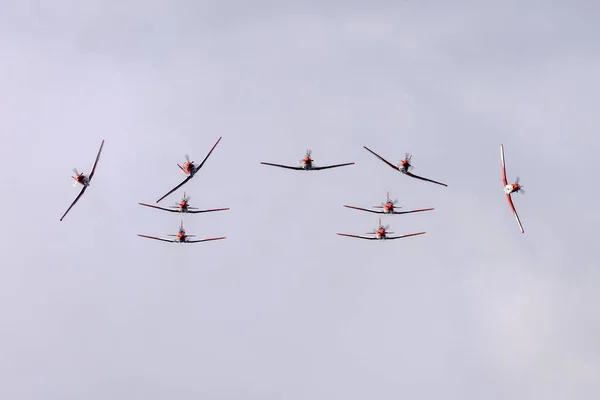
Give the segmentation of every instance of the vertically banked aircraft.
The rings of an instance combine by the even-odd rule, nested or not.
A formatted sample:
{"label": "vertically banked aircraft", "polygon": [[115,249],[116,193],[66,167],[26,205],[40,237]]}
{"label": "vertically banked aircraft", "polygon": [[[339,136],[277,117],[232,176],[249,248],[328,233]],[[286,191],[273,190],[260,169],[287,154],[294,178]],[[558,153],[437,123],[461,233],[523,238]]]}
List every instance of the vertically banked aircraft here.
{"label": "vertically banked aircraft", "polygon": [[364,148],[392,168],[410,177],[447,187],[447,184],[436,181],[413,174],[409,171],[414,168],[411,163],[412,157],[409,153],[405,153],[405,158],[396,166],[365,146],[362,147]]}
{"label": "vertically banked aircraft", "polygon": [[186,162],[182,166],[178,164],[177,165],[187,177],[187,178],[168,192],[163,196],[155,202],[158,203],[181,187],[194,177],[197,172],[201,169],[207,160],[222,138],[220,137],[200,164],[196,165],[194,161],[190,161],[189,155],[185,155]]}
{"label": "vertically banked aircraft", "polygon": [[261,164],[271,166],[288,169],[295,170],[303,170],[307,171],[312,170],[322,170],[340,167],[356,164],[353,162],[346,163],[324,166],[315,166],[314,161],[311,157],[312,151],[308,149],[305,156],[302,160],[298,161],[300,165],[296,166],[291,166],[280,164],[264,162],[261,162]]}
{"label": "vertically banked aircraft", "polygon": [[73,185],[76,186],[81,184],[83,187],[78,195],[60,219],[61,222],[71,209],[78,201],[88,188],[93,177],[104,145],[104,140],[102,140],[101,145],[98,152],[94,163],[90,173],[87,177],[84,173],[79,173],[77,169],[72,169],[76,176],[71,176],[75,181]]}
{"label": "vertically banked aircraft", "polygon": [[519,184],[520,178],[518,177],[516,178],[515,183],[509,184],[507,180],[505,163],[504,148],[501,143],[501,156],[502,176],[504,188],[505,193],[510,207],[515,217],[522,234],[524,230],[517,212],[512,200],[511,195],[514,193],[526,193],[522,188],[523,186]]}

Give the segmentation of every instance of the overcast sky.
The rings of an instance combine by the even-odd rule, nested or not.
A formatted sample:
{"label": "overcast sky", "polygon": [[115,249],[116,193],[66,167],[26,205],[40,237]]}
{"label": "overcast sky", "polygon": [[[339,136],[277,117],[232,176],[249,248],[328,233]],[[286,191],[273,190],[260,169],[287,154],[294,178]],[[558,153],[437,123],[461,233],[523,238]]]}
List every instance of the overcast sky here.
{"label": "overcast sky", "polygon": [[[597,243],[600,213],[597,203],[600,47],[597,2],[487,1],[165,1],[36,1],[0,0],[0,107],[2,207],[0,298],[0,398],[14,400],[196,399],[249,400],[415,399],[434,400],[596,399],[600,397],[600,261]],[[227,235],[227,240],[193,245],[168,244],[139,238],[136,233],[161,236],[177,232],[180,216],[136,205],[156,200],[185,177],[177,167],[186,153],[199,162],[221,135],[223,139],[197,176],[185,188],[194,207],[231,207],[230,211],[184,217],[187,232],[202,237]],[[403,208],[435,207],[436,211],[383,218],[396,234],[425,230],[427,235],[379,244],[337,236],[336,232],[364,234],[377,226],[377,215],[343,208],[343,204],[368,207],[384,202],[387,189]],[[504,143],[509,180],[520,176],[527,194],[513,196],[526,232],[521,235],[502,190],[499,144]],[[102,138],[107,141],[91,187],[62,223],[58,220],[80,190],[72,187],[72,167],[88,174]],[[404,177],[361,148],[364,144],[396,164],[411,151],[416,173],[449,184],[447,188]],[[260,161],[296,164],[310,147],[317,165],[354,161],[357,165],[319,172],[292,171],[259,165]],[[160,204],[171,205],[183,196],[182,189]]]}

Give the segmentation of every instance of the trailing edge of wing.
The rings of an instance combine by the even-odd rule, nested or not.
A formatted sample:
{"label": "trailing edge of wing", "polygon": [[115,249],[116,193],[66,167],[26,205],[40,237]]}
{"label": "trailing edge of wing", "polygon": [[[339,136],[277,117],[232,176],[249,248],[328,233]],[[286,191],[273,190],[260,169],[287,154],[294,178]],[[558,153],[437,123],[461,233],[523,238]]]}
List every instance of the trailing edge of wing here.
{"label": "trailing edge of wing", "polygon": [[521,231],[521,233],[524,233],[524,229],[521,223],[520,219],[512,201],[511,195],[510,194],[506,194],[507,198],[512,211],[515,218]]}
{"label": "trailing edge of wing", "polygon": [[400,236],[392,237],[386,237],[386,240],[400,239],[404,238],[409,237],[420,235],[422,235],[426,233],[427,232],[419,232],[417,233],[413,233]]}
{"label": "trailing edge of wing", "polygon": [[169,209],[153,205],[142,203],[137,203],[140,205],[157,209],[170,212],[174,212],[178,213],[179,211],[180,210],[174,209]]}
{"label": "trailing edge of wing", "polygon": [[382,211],[377,211],[364,208],[353,206],[348,205],[344,205],[344,207],[354,209],[368,212],[373,213],[380,214],[384,214],[384,212]]}
{"label": "trailing edge of wing", "polygon": [[226,239],[226,237],[218,237],[214,238],[208,238],[200,240],[196,240],[188,241],[186,239],[186,243],[197,243],[209,241],[212,241]]}
{"label": "trailing edge of wing", "polygon": [[186,183],[192,178],[192,175],[190,175],[183,181],[172,189],[159,199],[155,202],[158,203],[168,196],[174,192]]}
{"label": "trailing edge of wing", "polygon": [[94,163],[92,169],[88,178],[91,183],[91,181],[94,175],[96,167],[100,157],[103,147],[105,140],[102,140],[101,145],[98,152]]}
{"label": "trailing edge of wing", "polygon": [[289,169],[294,170],[303,170],[304,168],[297,166],[296,167],[292,166],[285,165],[272,163],[265,162],[261,162],[262,165],[272,166],[276,167]]}
{"label": "trailing edge of wing", "polygon": [[354,238],[356,238],[368,240],[377,240],[377,238],[375,237],[367,237],[358,235],[339,233],[337,233],[337,235],[349,237]]}
{"label": "trailing edge of wing", "polygon": [[346,166],[353,165],[356,163],[354,162],[348,162],[350,163],[345,163],[332,165],[326,166],[316,167],[312,167],[312,170],[322,170],[340,167]]}
{"label": "trailing edge of wing", "polygon": [[504,187],[508,185],[506,174],[505,158],[503,145],[502,144],[500,145],[501,149],[501,157],[502,175]]}
{"label": "trailing edge of wing", "polygon": [[83,187],[78,195],[66,211],[60,219],[61,222],[67,214],[71,209],[78,201],[87,189],[88,186],[83,186]]}
{"label": "trailing edge of wing", "polygon": [[172,243],[176,241],[174,240],[164,239],[162,238],[151,236],[139,234],[137,234],[137,236],[150,239],[166,242]]}
{"label": "trailing edge of wing", "polygon": [[434,208],[426,208],[424,209],[419,209],[404,211],[395,211],[392,213],[396,215],[401,214],[406,214],[411,213],[422,212],[427,211],[434,210]]}
{"label": "trailing edge of wing", "polygon": [[216,209],[198,210],[188,210],[187,213],[205,213],[209,212],[222,211],[228,210],[231,208],[218,208]]}
{"label": "trailing edge of wing", "polygon": [[205,163],[218,144],[222,138],[222,136],[221,136],[214,145],[201,163],[197,168],[197,170],[201,168]]}
{"label": "trailing edge of wing", "polygon": [[443,186],[447,187],[448,185],[443,183],[426,178],[419,176],[413,174],[409,172],[404,173],[408,176],[425,181],[437,184]]}
{"label": "trailing edge of wing", "polygon": [[388,165],[392,168],[396,170],[399,170],[399,167],[391,163],[376,153],[365,146],[362,147],[374,155],[382,161]]}

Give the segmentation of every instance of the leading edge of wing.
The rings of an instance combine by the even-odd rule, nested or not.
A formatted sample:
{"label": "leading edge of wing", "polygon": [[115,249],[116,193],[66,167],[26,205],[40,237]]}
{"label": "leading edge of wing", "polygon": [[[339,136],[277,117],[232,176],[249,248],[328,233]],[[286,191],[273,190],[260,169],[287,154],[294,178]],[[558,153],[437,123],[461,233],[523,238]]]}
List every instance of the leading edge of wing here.
{"label": "leading edge of wing", "polygon": [[524,229],[521,223],[520,219],[512,201],[511,195],[509,194],[506,195],[506,196],[512,211],[515,217],[521,231],[521,233],[524,233]]}
{"label": "leading edge of wing", "polygon": [[230,210],[230,208],[219,208],[215,209],[199,210],[190,210],[188,209],[187,213],[194,213],[192,214],[199,213],[203,213],[221,211]]}
{"label": "leading edge of wing", "polygon": [[94,175],[96,167],[100,157],[103,147],[105,140],[103,139],[101,143],[101,145],[97,154],[97,156],[94,163],[88,179],[91,181]]}
{"label": "leading edge of wing", "polygon": [[295,170],[303,170],[304,168],[298,166],[294,167],[295,166],[290,166],[279,164],[265,162],[261,162],[262,165],[272,166],[277,167]]}
{"label": "leading edge of wing", "polygon": [[423,209],[417,209],[405,211],[394,211],[393,214],[396,215],[412,213],[421,212],[427,211],[434,210],[434,208],[425,208]]}
{"label": "leading edge of wing", "polygon": [[331,165],[327,166],[315,167],[310,168],[313,170],[322,170],[340,167],[346,166],[353,165],[356,163],[354,162],[348,162],[350,163],[346,163]]}
{"label": "leading edge of wing", "polygon": [[189,181],[192,177],[192,175],[190,175],[183,181],[172,189],[159,199],[155,202],[158,203],[171,194],[182,186]]}
{"label": "leading edge of wing", "polygon": [[176,242],[173,240],[165,239],[157,237],[145,235],[139,234],[137,234],[137,236],[150,239],[167,242],[171,243]]}
{"label": "leading edge of wing", "polygon": [[419,232],[417,233],[413,233],[400,236],[392,237],[386,237],[386,240],[400,239],[408,237],[416,236],[426,234],[426,232]]}
{"label": "leading edge of wing", "polygon": [[200,240],[186,240],[185,243],[199,243],[208,241],[212,241],[225,239],[228,237],[217,237],[213,238],[208,238]]}
{"label": "leading edge of wing", "polygon": [[87,189],[88,186],[83,186],[83,187],[79,194],[78,195],[60,219],[61,222],[67,214],[71,209],[78,201]]}
{"label": "leading edge of wing", "polygon": [[197,169],[203,168],[202,167],[205,163],[220,141],[222,139],[222,135],[213,146],[209,152],[201,163],[198,167]]}
{"label": "leading edge of wing", "polygon": [[359,210],[373,213],[380,214],[384,214],[384,212],[382,211],[371,210],[369,209],[353,206],[348,205],[344,205],[344,207]]}
{"label": "leading edge of wing", "polygon": [[406,172],[406,175],[414,178],[429,182],[437,184],[443,186],[447,187],[448,185],[443,183],[426,178],[416,175],[413,174],[409,172]]}
{"label": "leading edge of wing", "polygon": [[140,205],[153,208],[170,212],[174,212],[179,213],[179,210],[174,209],[170,209],[164,208],[158,206],[142,203],[137,203]]}
{"label": "leading edge of wing", "polygon": [[341,233],[337,233],[337,235],[349,237],[354,238],[364,239],[367,240],[377,240],[377,238],[373,237],[368,237],[357,235],[347,234]]}
{"label": "leading edge of wing", "polygon": [[502,174],[503,182],[504,186],[507,186],[506,170],[505,163],[505,158],[503,144],[500,145],[501,149],[501,158]]}
{"label": "leading edge of wing", "polygon": [[394,165],[376,153],[365,146],[362,147],[374,155],[382,161],[388,165],[392,168],[399,171],[399,167]]}

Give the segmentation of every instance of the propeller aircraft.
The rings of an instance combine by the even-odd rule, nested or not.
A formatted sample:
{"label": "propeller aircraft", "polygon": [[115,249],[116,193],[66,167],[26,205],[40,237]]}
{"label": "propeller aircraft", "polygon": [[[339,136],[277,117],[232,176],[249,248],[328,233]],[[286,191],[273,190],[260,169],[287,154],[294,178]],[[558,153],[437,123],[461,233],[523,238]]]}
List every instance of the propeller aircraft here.
{"label": "propeller aircraft", "polygon": [[145,238],[161,241],[173,243],[197,243],[209,241],[219,240],[226,239],[226,237],[222,237],[208,238],[200,240],[188,240],[188,238],[197,236],[195,235],[187,235],[183,226],[183,222],[182,220],[179,228],[179,232],[176,234],[170,234],[166,236],[176,237],[173,239],[165,239],[153,236],[138,234],[138,236]]}
{"label": "propeller aircraft", "polygon": [[201,163],[197,165],[194,161],[190,161],[189,155],[185,155],[186,162],[182,165],[178,164],[177,165],[183,173],[187,175],[187,178],[168,192],[163,196],[155,202],[158,203],[181,187],[194,177],[197,172],[201,169],[207,160],[222,138],[221,136],[214,145]]}
{"label": "propeller aircraft", "polygon": [[170,212],[179,213],[190,213],[190,214],[211,212],[229,210],[229,208],[222,208],[201,210],[196,207],[189,206],[190,197],[187,196],[184,191],[184,196],[182,200],[174,205],[167,206],[170,208],[165,208],[153,205],[142,203],[137,203],[140,205],[153,208]]}
{"label": "propeller aircraft", "polygon": [[314,161],[311,157],[312,152],[311,150],[307,150],[305,157],[299,161],[300,166],[291,166],[279,164],[265,162],[261,162],[261,164],[271,166],[288,169],[295,170],[303,170],[307,171],[312,170],[322,170],[340,167],[356,164],[353,162],[324,166],[319,167],[314,165]]}
{"label": "propeller aircraft", "polygon": [[[380,210],[373,210],[365,208],[347,205],[344,205],[344,207],[363,211],[380,214],[395,214],[393,215],[406,214],[420,212],[434,210],[434,208],[417,209],[405,211],[396,211],[396,206],[398,200],[396,199],[392,201],[389,196],[389,190],[387,194],[386,202],[372,207]],[[398,208],[402,207],[397,207]]]}
{"label": "propeller aircraft", "polygon": [[389,229],[389,225],[383,226],[381,222],[381,218],[379,218],[378,228],[371,232],[365,233],[368,235],[376,235],[374,236],[364,236],[349,234],[341,233],[337,233],[337,235],[368,240],[388,240],[399,239],[414,236],[425,234],[427,232],[422,232],[407,234],[399,236],[391,237],[386,235],[395,233],[386,230]]}
{"label": "propeller aircraft", "polygon": [[505,193],[510,207],[521,231],[521,233],[525,233],[517,212],[512,200],[511,195],[515,193],[520,193],[525,194],[525,192],[520,184],[520,178],[518,177],[516,178],[515,183],[509,184],[507,180],[506,173],[505,159],[504,152],[504,148],[501,143],[501,156],[502,176],[504,188]]}
{"label": "propeller aircraft", "polygon": [[362,147],[364,148],[392,168],[410,177],[447,187],[447,184],[436,181],[416,175],[410,172],[414,167],[411,163],[412,157],[409,153],[405,153],[405,158],[396,166],[365,146]]}
{"label": "propeller aircraft", "polygon": [[73,186],[83,185],[83,187],[78,195],[60,219],[61,222],[71,209],[78,201],[85,192],[89,186],[94,175],[104,144],[104,140],[102,140],[101,144],[91,171],[87,177],[85,174],[78,172],[78,170],[74,168],[73,171],[76,175],[71,177],[75,180],[74,181]]}

